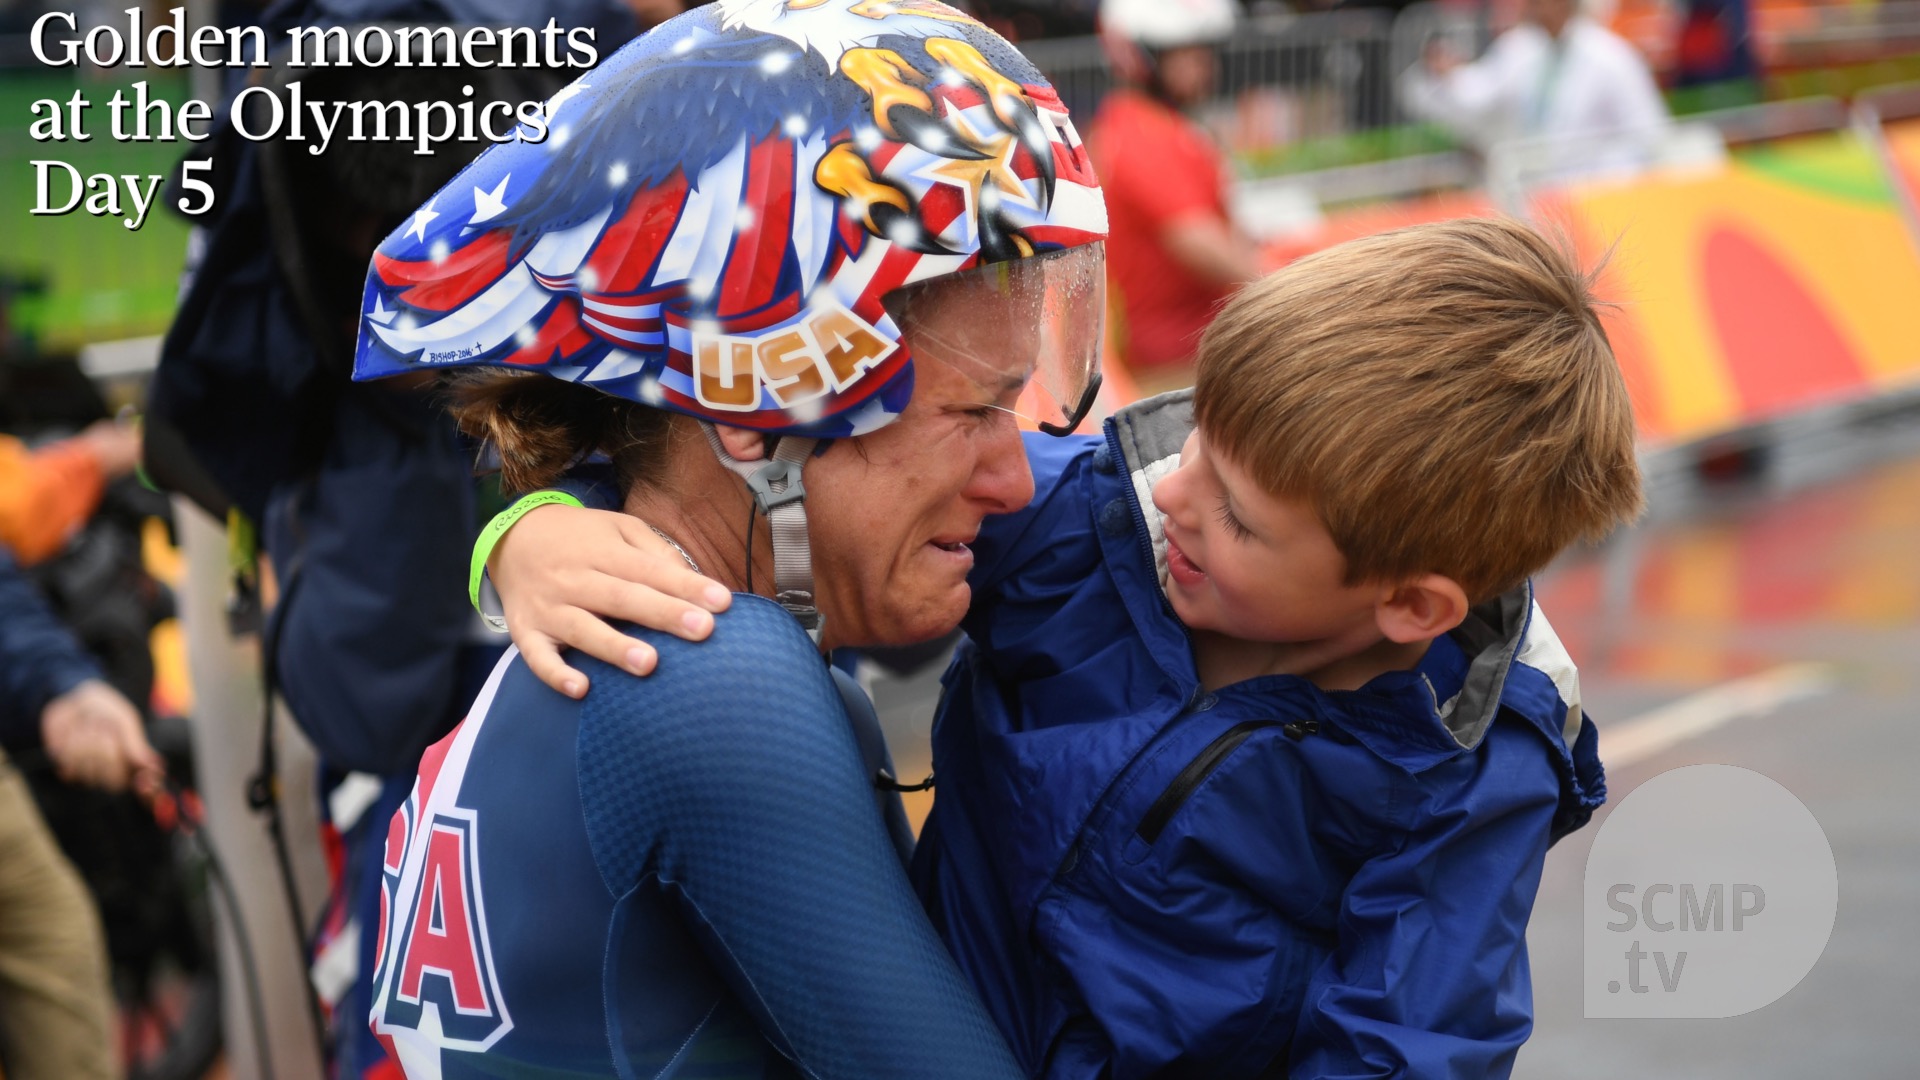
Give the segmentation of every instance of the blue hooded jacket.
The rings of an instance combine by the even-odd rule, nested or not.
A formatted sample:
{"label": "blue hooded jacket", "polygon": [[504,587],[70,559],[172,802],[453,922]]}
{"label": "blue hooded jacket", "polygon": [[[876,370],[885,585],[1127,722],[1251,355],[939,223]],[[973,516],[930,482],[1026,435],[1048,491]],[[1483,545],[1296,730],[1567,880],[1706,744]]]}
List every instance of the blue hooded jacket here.
{"label": "blue hooded jacket", "polygon": [[975,545],[974,600],[933,733],[940,794],[916,852],[915,885],[942,935],[1033,1077],[1505,1077],[1532,1024],[1531,990],[1524,935],[1548,844],[1586,822],[1605,796],[1594,727],[1580,714],[1575,670],[1525,586],[1475,608],[1463,626],[1435,643],[1416,670],[1386,673],[1355,692],[1326,692],[1295,676],[1268,676],[1205,692],[1158,580],[1165,544],[1148,492],[1173,467],[1192,420],[1188,393],[1144,401],[1109,420],[1104,439],[1029,439],[1037,496],[1025,511],[989,521]]}

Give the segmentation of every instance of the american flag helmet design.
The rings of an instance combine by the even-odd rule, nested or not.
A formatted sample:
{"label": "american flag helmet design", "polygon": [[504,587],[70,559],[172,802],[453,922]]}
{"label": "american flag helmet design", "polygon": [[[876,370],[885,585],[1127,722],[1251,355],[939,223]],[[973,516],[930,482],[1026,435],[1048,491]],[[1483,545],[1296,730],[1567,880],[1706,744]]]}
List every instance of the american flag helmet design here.
{"label": "american flag helmet design", "polygon": [[912,359],[883,297],[899,287],[1017,259],[1095,254],[1107,228],[1104,203],[1084,146],[1057,94],[1021,54],[973,19],[932,0],[722,0],[661,25],[549,100],[547,140],[492,146],[380,244],[365,287],[355,379],[469,364],[536,369],[622,397],[725,424],[822,437],[860,434],[891,422],[912,394]]}

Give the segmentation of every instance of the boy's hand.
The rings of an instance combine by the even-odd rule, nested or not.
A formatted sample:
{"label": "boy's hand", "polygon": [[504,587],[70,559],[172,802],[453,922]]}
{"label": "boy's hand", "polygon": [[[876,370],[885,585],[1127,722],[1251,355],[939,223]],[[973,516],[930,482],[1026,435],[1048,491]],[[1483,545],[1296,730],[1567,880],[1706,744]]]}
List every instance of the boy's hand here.
{"label": "boy's hand", "polygon": [[499,540],[488,561],[489,576],[502,601],[509,632],[532,672],[550,687],[575,699],[586,694],[587,676],[563,662],[560,647],[573,647],[640,677],[650,673],[658,662],[654,649],[610,627],[606,620],[623,620],[694,641],[705,639],[714,625],[712,613],[726,610],[732,597],[724,586],[691,570],[680,555],[640,520],[628,514],[548,504],[528,512]]}

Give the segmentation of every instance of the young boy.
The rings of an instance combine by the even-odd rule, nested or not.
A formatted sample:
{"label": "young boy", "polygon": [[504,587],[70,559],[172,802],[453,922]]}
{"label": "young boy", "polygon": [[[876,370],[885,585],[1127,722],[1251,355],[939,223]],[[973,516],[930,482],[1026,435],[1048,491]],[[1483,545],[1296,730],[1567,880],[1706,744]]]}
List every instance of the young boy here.
{"label": "young boy", "polygon": [[[1593,726],[1580,715],[1574,669],[1533,601],[1526,579],[1572,542],[1600,537],[1640,508],[1630,405],[1582,275],[1561,250],[1514,221],[1470,219],[1407,229],[1334,247],[1247,287],[1227,305],[1201,342],[1197,387],[1123,410],[1101,438],[1028,440],[1037,496],[1025,510],[989,522],[976,542],[967,638],[948,673],[933,740],[940,795],[922,836],[913,874],[930,915],[1030,1073],[1050,1077],[1505,1076],[1532,1024],[1524,933],[1547,845],[1585,822],[1605,796]],[[535,604],[508,583],[553,577],[555,565],[613,565],[609,546],[581,542],[582,512],[541,510],[544,522],[495,562],[496,581],[525,621],[516,636],[579,617],[552,588]]]}

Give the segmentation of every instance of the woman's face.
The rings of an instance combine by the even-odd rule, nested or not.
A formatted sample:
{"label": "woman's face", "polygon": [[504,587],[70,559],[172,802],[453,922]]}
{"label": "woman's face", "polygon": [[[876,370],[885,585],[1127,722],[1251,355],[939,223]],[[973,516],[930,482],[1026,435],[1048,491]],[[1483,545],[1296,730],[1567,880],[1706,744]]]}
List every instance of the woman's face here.
{"label": "woman's face", "polygon": [[[895,422],[869,435],[840,440],[807,466],[804,474],[818,604],[826,617],[825,638],[832,645],[908,644],[940,636],[959,624],[971,599],[966,577],[974,562],[970,546],[986,515],[1016,511],[1031,501],[1033,484],[1013,408],[1040,337],[1033,326],[985,309],[962,294],[952,302],[921,309],[917,316],[926,332],[908,337],[914,352],[915,389],[910,403]],[[1004,357],[998,374],[977,358]]]}

